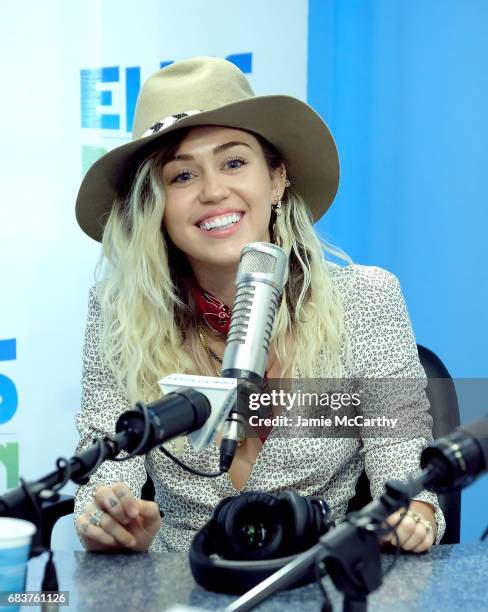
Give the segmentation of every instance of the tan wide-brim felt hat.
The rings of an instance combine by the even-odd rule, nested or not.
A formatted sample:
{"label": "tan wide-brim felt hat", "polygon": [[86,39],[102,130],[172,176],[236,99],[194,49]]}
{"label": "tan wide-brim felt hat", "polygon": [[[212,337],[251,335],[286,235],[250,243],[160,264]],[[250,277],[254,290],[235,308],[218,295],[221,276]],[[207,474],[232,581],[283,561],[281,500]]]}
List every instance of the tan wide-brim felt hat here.
{"label": "tan wide-brim felt hat", "polygon": [[132,141],[108,152],[92,165],[83,179],[76,202],[76,218],[83,231],[97,241],[101,241],[105,224],[115,199],[125,198],[137,167],[146,157],[164,144],[164,136],[178,129],[206,125],[222,126],[241,129],[257,133],[274,145],[284,159],[288,178],[309,207],[315,221],[323,215],[331,204],[337,191],[339,180],[339,159],[333,138],[326,124],[311,107],[294,97],[283,95],[255,96],[244,74],[232,62],[214,57],[198,57],[174,63],[156,72],[143,85],[136,104]]}

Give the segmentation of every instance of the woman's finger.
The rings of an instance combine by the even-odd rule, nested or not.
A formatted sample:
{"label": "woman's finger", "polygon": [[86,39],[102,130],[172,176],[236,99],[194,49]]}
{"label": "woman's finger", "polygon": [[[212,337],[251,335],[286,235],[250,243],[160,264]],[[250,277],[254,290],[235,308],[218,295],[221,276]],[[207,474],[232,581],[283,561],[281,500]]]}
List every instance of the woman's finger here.
{"label": "woman's finger", "polygon": [[117,542],[113,536],[106,532],[101,528],[90,523],[88,516],[84,513],[76,519],[76,529],[78,533],[83,539],[93,543],[96,543],[102,547],[113,547],[117,546]]}
{"label": "woman's finger", "polygon": [[413,519],[409,518],[409,520],[413,522],[414,526],[409,536],[404,539],[401,545],[404,550],[408,551],[412,551],[423,544],[426,538],[427,534],[427,530],[425,526],[420,522],[416,523]]}
{"label": "woman's finger", "polygon": [[136,545],[131,549],[135,551],[146,551],[148,548],[153,538],[153,537],[144,527],[142,518],[138,516],[129,523],[128,527],[131,533],[134,537],[136,541]]}
{"label": "woman's finger", "polygon": [[83,516],[88,519],[88,522],[97,528],[97,531],[89,530],[91,535],[86,534],[93,539],[98,531],[100,529],[110,535],[116,542],[120,546],[131,548],[136,544],[135,539],[131,533],[108,513],[100,508],[92,501],[86,508]]}
{"label": "woman's finger", "polygon": [[142,518],[142,523],[145,530],[153,537],[157,534],[161,527],[161,522],[160,509],[157,503],[153,502],[154,501],[139,500],[138,503],[140,517]]}
{"label": "woman's finger", "polygon": [[407,551],[416,552],[422,552],[429,549],[434,544],[433,531],[430,522],[416,517],[415,513],[406,513],[402,511],[398,511],[391,515],[386,521],[389,525],[393,527],[397,525],[395,529],[397,537],[392,532],[381,541],[396,544],[398,539],[398,543],[401,548]]}
{"label": "woman's finger", "polygon": [[161,518],[159,512],[159,507],[153,502],[139,500],[139,515],[129,523],[128,528],[137,541],[136,547],[132,550],[147,550],[154,537],[158,532],[161,526]]}
{"label": "woman's finger", "polygon": [[413,521],[403,514],[403,511],[399,510],[389,516],[385,521],[391,529],[390,533],[382,537],[382,542],[389,542],[392,544],[401,546],[403,542],[411,536],[415,528]]}
{"label": "woman's finger", "polygon": [[[129,487],[125,482],[119,482],[112,485],[112,489],[118,502],[120,503],[123,508],[125,513],[130,519],[134,519],[139,514],[138,505],[138,500],[133,495]],[[114,502],[109,502],[112,504]]]}
{"label": "woman's finger", "polygon": [[423,541],[418,544],[411,552],[419,553],[428,550],[433,546],[434,542],[434,535],[432,527],[428,521],[422,521],[426,530],[426,535]]}
{"label": "woman's finger", "polygon": [[101,485],[96,488],[93,494],[93,498],[97,506],[109,514],[119,523],[126,525],[130,522],[131,518],[137,515],[132,516],[129,512],[132,508],[132,501],[136,504],[128,486],[123,483],[117,483],[113,486]]}

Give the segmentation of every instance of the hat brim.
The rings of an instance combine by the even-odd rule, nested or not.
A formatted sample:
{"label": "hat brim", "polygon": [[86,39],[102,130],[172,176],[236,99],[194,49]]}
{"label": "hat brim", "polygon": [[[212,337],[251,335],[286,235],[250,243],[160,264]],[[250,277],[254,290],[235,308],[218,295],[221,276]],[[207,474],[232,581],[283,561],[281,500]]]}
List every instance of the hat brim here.
{"label": "hat brim", "polygon": [[76,202],[76,218],[83,231],[97,241],[101,241],[105,224],[116,197],[124,196],[127,185],[127,177],[129,169],[140,163],[148,154],[154,150],[158,140],[177,129],[207,125],[216,125],[251,131],[260,135],[273,144],[284,158],[288,175],[295,189],[310,208],[315,222],[329,209],[337,191],[339,182],[339,158],[334,140],[326,124],[311,107],[294,97],[281,95],[269,95],[250,98],[182,118],[167,128],[149,136],[140,138],[110,151],[97,160],[90,168],[83,179]]}

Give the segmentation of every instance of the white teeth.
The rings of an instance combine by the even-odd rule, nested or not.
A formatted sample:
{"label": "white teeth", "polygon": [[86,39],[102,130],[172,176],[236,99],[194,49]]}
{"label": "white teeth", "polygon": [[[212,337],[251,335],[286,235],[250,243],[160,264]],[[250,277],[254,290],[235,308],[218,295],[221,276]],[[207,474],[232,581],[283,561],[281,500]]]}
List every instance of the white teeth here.
{"label": "white teeth", "polygon": [[242,216],[242,213],[232,213],[232,214],[220,217],[213,218],[209,221],[205,221],[199,224],[200,228],[206,231],[216,228],[224,228],[229,227],[233,224],[239,222]]}

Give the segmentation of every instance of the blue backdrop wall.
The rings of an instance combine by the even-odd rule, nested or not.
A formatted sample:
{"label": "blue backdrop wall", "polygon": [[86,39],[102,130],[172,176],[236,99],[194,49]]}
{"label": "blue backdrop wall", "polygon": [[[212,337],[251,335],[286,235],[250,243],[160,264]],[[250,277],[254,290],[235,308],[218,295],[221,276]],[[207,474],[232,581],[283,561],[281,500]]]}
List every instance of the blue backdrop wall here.
{"label": "blue backdrop wall", "polygon": [[[343,248],[356,262],[383,266],[400,278],[418,341],[436,351],[455,378],[488,378],[488,361],[484,353],[488,338],[488,243],[486,236],[488,224],[488,191],[486,179],[488,128],[485,105],[488,98],[488,75],[485,59],[488,53],[488,3],[483,0],[408,1],[394,0],[309,0],[309,22],[308,100],[330,125],[340,151],[342,175],[340,190],[331,211],[317,226],[322,235]],[[477,539],[488,521],[488,515],[480,510],[488,503],[488,479],[484,479],[463,492],[462,542]],[[461,420],[466,423],[487,411],[488,400],[480,395],[463,402],[464,390],[475,385],[464,381],[461,386]]]}

